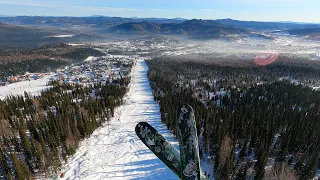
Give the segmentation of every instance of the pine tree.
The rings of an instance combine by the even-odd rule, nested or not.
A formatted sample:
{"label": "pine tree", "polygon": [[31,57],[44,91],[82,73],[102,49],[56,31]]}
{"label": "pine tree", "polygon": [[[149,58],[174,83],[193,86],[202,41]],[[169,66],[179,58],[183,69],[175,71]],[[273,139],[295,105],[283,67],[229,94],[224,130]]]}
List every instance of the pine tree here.
{"label": "pine tree", "polygon": [[20,163],[19,161],[20,164],[25,178],[29,180],[30,179],[32,179],[32,176],[28,166],[24,161],[20,160],[19,159]]}
{"label": "pine tree", "polygon": [[31,168],[31,164],[30,163],[32,158],[31,147],[31,146],[26,133],[26,129],[24,125],[22,124],[20,124],[19,127],[19,134],[22,140],[22,143],[25,154],[26,161],[29,167]]}
{"label": "pine tree", "polygon": [[32,147],[32,152],[35,158],[35,161],[38,167],[41,167],[43,163],[42,161],[43,157],[43,153],[42,151],[41,144],[34,139],[32,135],[31,137]]}
{"label": "pine tree", "polygon": [[263,179],[265,170],[265,165],[267,161],[267,156],[265,150],[260,150],[257,157],[258,162],[257,160],[255,167],[256,171],[256,174],[254,178],[255,180],[259,180]]}
{"label": "pine tree", "polygon": [[28,177],[26,176],[25,176],[23,167],[22,166],[20,163],[20,160],[17,159],[16,154],[12,153],[14,154],[11,154],[11,158],[13,162],[15,174],[15,178],[19,180],[24,180]]}
{"label": "pine tree", "polygon": [[7,158],[6,158],[4,153],[1,147],[0,148],[0,162],[1,166],[6,174],[10,172],[10,169],[7,162]]}
{"label": "pine tree", "polygon": [[237,174],[235,179],[238,180],[246,180],[247,171],[245,167],[243,165],[242,167],[238,172],[238,174]]}
{"label": "pine tree", "polygon": [[8,180],[14,180],[14,179],[10,172],[8,172],[7,175]]}

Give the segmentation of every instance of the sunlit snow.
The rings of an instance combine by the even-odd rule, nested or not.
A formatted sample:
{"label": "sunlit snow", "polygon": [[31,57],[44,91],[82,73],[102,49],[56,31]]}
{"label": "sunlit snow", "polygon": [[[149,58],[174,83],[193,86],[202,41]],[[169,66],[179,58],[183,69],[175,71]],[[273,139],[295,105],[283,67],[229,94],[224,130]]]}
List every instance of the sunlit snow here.
{"label": "sunlit snow", "polygon": [[161,122],[160,117],[159,105],[154,101],[151,89],[147,75],[148,68],[145,62],[140,60],[132,70],[132,81],[130,85],[130,90],[125,98],[126,103],[117,109],[114,118],[110,121],[110,128],[107,123],[97,130],[87,139],[80,143],[80,146],[75,155],[69,158],[68,162],[64,166],[62,170],[64,173],[64,179],[86,179],[90,180],[99,179],[111,179],[116,180],[137,179],[162,179],[160,180],[178,179],[178,177],[161,162],[137,137],[134,130],[137,123],[141,121],[149,122],[153,126],[171,142],[177,146],[178,142],[174,139],[172,135]]}
{"label": "sunlit snow", "polygon": [[64,38],[73,37],[75,35],[54,35],[56,36],[51,36],[53,37],[60,38]]}
{"label": "sunlit snow", "polygon": [[36,96],[40,94],[41,92],[42,91],[48,88],[47,84],[49,80],[49,76],[45,76],[44,78],[36,80],[24,81],[22,81],[11,84],[4,86],[0,86],[0,99],[3,99],[8,96],[13,95],[24,95],[24,92],[26,92],[32,96]]}

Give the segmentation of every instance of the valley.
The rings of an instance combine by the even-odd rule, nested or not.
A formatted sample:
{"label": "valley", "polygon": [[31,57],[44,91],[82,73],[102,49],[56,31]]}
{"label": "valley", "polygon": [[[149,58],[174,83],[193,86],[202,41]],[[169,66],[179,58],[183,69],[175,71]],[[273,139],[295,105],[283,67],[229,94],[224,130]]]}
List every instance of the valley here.
{"label": "valley", "polygon": [[27,178],[44,179],[177,179],[176,175],[172,172],[139,140],[134,131],[135,125],[142,121],[148,122],[158,130],[178,149],[176,120],[178,108],[181,104],[190,104],[194,109],[198,133],[202,171],[211,179],[320,179],[320,139],[319,128],[320,88],[319,24],[306,23],[241,21],[229,19],[207,20],[199,19],[123,18],[97,16],[91,17],[30,17],[0,17],[0,38],[5,37],[0,43],[0,119],[1,123],[0,132],[2,142],[0,148],[0,176],[5,179],[23,179]]}

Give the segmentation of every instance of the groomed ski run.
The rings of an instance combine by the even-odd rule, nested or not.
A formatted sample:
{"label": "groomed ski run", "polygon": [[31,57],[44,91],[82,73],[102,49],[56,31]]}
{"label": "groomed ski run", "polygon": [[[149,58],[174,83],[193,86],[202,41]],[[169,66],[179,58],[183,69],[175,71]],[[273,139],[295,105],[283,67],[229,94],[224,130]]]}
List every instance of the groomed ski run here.
{"label": "groomed ski run", "polygon": [[68,161],[63,167],[64,179],[69,180],[88,180],[101,179],[124,180],[131,179],[142,180],[140,179],[165,180],[178,179],[178,177],[157,158],[139,139],[135,133],[135,127],[139,121],[143,121],[148,122],[166,138],[178,148],[178,142],[168,130],[166,126],[161,123],[160,108],[153,98],[152,91],[149,80],[147,76],[148,67],[144,60],[139,60],[133,68],[131,74],[131,80],[130,89],[125,98],[125,104],[116,109],[115,116],[111,121],[109,126],[107,123],[98,129],[88,138],[81,142],[78,150]]}

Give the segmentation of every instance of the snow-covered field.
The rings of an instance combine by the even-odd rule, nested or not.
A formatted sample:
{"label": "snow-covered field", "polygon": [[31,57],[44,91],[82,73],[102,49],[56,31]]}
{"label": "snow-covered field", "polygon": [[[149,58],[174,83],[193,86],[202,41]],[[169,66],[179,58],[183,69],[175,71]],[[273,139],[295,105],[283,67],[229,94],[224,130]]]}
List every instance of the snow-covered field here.
{"label": "snow-covered field", "polygon": [[36,80],[26,81],[22,81],[4,86],[0,86],[0,98],[1,100],[10,95],[24,95],[25,90],[28,94],[29,94],[33,96],[38,95],[44,90],[48,88],[47,84],[49,80],[49,76],[45,76],[44,78]]}
{"label": "snow-covered field", "polygon": [[141,121],[149,122],[153,126],[171,142],[178,148],[178,143],[173,136],[161,122],[160,117],[159,105],[153,99],[152,92],[147,75],[148,68],[144,60],[138,60],[132,71],[132,81],[130,85],[130,90],[125,98],[126,103],[117,109],[114,117],[110,123],[110,128],[107,123],[94,132],[91,137],[81,142],[78,150],[68,161],[63,167],[64,179],[70,180],[75,179],[86,179],[90,180],[99,179],[113,179],[117,180],[136,179],[158,179],[162,180],[177,179],[179,178],[161,162],[139,139],[136,135],[134,130],[137,123]]}

